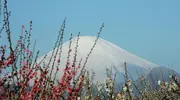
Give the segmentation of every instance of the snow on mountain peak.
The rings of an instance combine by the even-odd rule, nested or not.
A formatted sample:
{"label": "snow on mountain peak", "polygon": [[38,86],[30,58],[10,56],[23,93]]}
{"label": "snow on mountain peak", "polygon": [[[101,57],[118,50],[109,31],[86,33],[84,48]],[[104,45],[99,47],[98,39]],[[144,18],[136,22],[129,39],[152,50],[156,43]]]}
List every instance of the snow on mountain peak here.
{"label": "snow on mountain peak", "polygon": [[[155,67],[158,67],[158,65],[152,63],[133,54],[101,38],[100,37],[91,55],[90,56],[88,61],[86,65],[86,69],[90,70],[95,72],[95,78],[99,80],[101,80],[105,78],[106,74],[106,68],[111,68],[109,67],[115,66],[119,71],[123,73],[124,71],[124,62],[126,62],[129,64],[133,65],[149,70]],[[79,39],[78,45],[77,60],[76,65],[78,64],[81,58],[82,58],[82,62],[81,64],[82,66],[84,62],[95,41],[96,37],[90,36],[80,36]],[[63,44],[62,49],[61,63],[59,67],[60,69],[60,70],[64,68],[66,63],[65,63],[67,59],[69,47],[69,41],[68,41]],[[72,64],[75,51],[75,49],[77,37],[74,37],[72,40],[71,48],[72,50],[70,58],[70,61]],[[44,61],[45,64],[48,64],[48,62],[52,54],[52,51],[48,53],[46,58]],[[42,58],[43,60],[43,56],[39,58],[37,62],[41,61]],[[62,73],[62,72],[61,72],[58,75],[59,78]],[[56,61],[55,63],[55,67],[57,65]],[[59,57],[59,55],[56,56]],[[53,70],[54,72],[56,71],[54,70]]]}

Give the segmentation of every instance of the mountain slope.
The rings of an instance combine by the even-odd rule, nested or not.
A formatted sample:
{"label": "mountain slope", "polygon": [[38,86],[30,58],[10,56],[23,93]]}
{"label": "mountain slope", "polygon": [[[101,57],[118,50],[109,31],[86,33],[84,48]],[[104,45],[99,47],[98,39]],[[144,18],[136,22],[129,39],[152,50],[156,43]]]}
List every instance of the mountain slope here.
{"label": "mountain slope", "polygon": [[[135,83],[136,83],[137,87],[142,90],[146,88],[141,86],[146,86],[144,85],[145,83],[148,84],[149,82],[152,89],[156,89],[158,85],[158,80],[170,83],[170,79],[169,76],[174,74],[175,75],[178,77],[180,77],[180,74],[175,71],[171,69],[169,69],[165,67],[156,67],[158,68],[153,68],[149,73],[148,75],[144,77],[145,82],[144,80],[143,82],[141,77],[138,78],[140,79],[137,79]],[[178,81],[179,83],[179,80]]]}
{"label": "mountain slope", "polygon": [[[86,67],[87,69],[92,71],[96,73],[95,74],[96,79],[101,80],[106,76],[106,69],[104,68],[110,68],[111,66],[115,66],[118,70],[118,71],[123,73],[124,71],[124,62],[126,62],[129,64],[137,66],[144,69],[149,70],[155,67],[158,67],[158,65],[152,63],[129,52],[109,42],[105,40],[100,38],[97,42],[97,43],[92,53],[89,58],[88,63],[87,61]],[[77,58],[77,65],[80,60],[82,57],[82,64],[83,64],[85,60],[87,55],[92,47],[95,41],[96,37],[86,36],[81,36],[79,40]],[[66,67],[65,66],[65,63],[67,59],[69,47],[69,41],[68,41],[64,43],[62,49],[62,55],[60,59],[61,59],[61,65],[59,66],[62,73],[62,68]],[[72,49],[70,60],[71,64],[72,63],[75,50],[76,43],[77,37],[76,37],[72,39],[72,45],[71,49]],[[45,65],[47,65],[50,58],[52,54],[52,51],[48,53],[46,58],[44,61]],[[43,56],[39,58],[38,61],[39,63],[43,58]],[[57,65],[56,61],[55,63],[55,67]],[[60,72],[58,76],[62,74]],[[51,62],[50,67],[52,64]],[[59,55],[56,56],[59,57]],[[59,49],[58,47],[57,49]]]}

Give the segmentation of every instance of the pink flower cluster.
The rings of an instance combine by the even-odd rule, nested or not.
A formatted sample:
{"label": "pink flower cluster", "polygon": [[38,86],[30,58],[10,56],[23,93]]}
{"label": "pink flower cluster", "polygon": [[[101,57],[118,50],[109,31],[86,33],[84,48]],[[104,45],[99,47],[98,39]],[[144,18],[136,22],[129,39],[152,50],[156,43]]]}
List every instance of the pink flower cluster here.
{"label": "pink flower cluster", "polygon": [[[40,66],[34,61],[33,54],[29,48],[30,42],[30,31],[25,30],[25,33],[23,37],[23,32],[26,26],[22,25],[22,30],[20,38],[17,42],[17,44],[14,50],[10,49],[10,54],[7,54],[6,45],[1,47],[0,50],[0,74],[2,74],[2,70],[6,68],[7,67],[12,68],[12,72],[8,73],[2,77],[0,77],[0,100],[5,99],[11,100],[15,99],[22,100],[34,100],[38,99],[43,100],[49,100],[53,99],[58,100],[62,98],[70,100],[77,100],[77,98],[81,90],[84,85],[84,75],[81,75],[80,78],[75,80],[75,76],[76,76],[81,67],[80,64],[76,66],[74,61],[72,65],[68,59],[67,64],[63,70],[63,74],[61,78],[60,76],[57,84],[56,84],[53,79],[50,78],[49,73],[54,69],[42,69],[42,66]],[[58,65],[60,65],[61,60],[57,58]],[[31,26],[32,22],[31,20],[30,25],[30,30],[32,30]],[[72,50],[70,48],[69,50],[69,55]],[[60,68],[57,68],[57,71],[60,71]],[[76,61],[76,56],[74,58]],[[31,87],[30,89],[28,88]]]}
{"label": "pink flower cluster", "polygon": [[[52,87],[52,91],[53,95],[54,96],[56,100],[59,100],[58,97],[64,95],[62,94],[66,91],[67,92],[69,96],[68,95],[68,100],[76,100],[78,96],[78,92],[79,93],[81,88],[82,88],[84,80],[84,75],[81,76],[79,80],[79,83],[76,83],[76,86],[72,86],[72,80],[75,76],[76,75],[78,70],[80,69],[80,64],[77,68],[73,68],[76,66],[73,65],[71,66],[70,66],[64,69],[63,71],[63,75],[60,80],[59,83],[59,85],[55,86]],[[70,65],[69,61],[68,60],[67,64]]]}

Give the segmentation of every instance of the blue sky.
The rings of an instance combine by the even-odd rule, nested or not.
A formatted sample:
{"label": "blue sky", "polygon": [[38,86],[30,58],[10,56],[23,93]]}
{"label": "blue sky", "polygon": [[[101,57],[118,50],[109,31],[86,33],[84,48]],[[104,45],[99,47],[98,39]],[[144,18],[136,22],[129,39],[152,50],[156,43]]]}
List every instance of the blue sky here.
{"label": "blue sky", "polygon": [[[40,49],[41,55],[51,50],[55,42],[58,32],[60,26],[65,17],[67,17],[67,21],[65,33],[65,40],[67,40],[69,35],[71,32],[75,35],[79,32],[81,32],[81,35],[87,35],[94,36],[98,32],[99,28],[104,21],[105,25],[104,29],[100,37],[111,42],[119,46],[124,49],[150,61],[159,65],[172,67],[180,72],[180,20],[180,1],[178,0],[15,0],[9,0],[8,3],[9,9],[11,12],[11,26],[13,41],[17,40],[19,34],[21,30],[21,25],[25,25],[26,29],[28,27],[28,23],[31,19],[33,22],[33,31],[32,36],[33,40],[37,38],[37,49]],[[6,42],[1,40],[1,44]]]}

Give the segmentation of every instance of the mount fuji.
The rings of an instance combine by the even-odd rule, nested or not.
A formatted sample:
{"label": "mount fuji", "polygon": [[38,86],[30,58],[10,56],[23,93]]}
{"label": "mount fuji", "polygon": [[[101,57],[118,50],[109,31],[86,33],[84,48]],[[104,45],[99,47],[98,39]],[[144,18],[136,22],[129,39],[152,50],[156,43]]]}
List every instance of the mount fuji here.
{"label": "mount fuji", "polygon": [[[95,73],[95,80],[103,81],[105,79],[106,75],[106,68],[111,68],[112,66],[115,67],[115,71],[117,71],[121,73],[124,73],[124,63],[125,61],[128,65],[128,68],[130,73],[134,73],[139,70],[143,71],[143,73],[147,73],[152,69],[159,66],[153,63],[135,55],[111,43],[101,38],[99,38],[93,51],[88,60],[85,68],[90,71],[96,72]],[[79,62],[82,58],[81,66],[84,63],[87,56],[87,55],[91,49],[96,39],[96,37],[90,36],[80,36],[79,39],[77,51],[77,56],[76,60],[77,60],[76,64],[77,66]],[[61,61],[59,66],[60,70],[61,71],[57,74],[57,78],[59,78],[62,74],[63,68],[65,68],[66,63],[69,49],[69,45],[70,41],[66,41],[62,46],[62,52],[60,60]],[[73,37],[71,41],[72,41],[71,46],[72,51],[71,52],[70,61],[72,64],[74,57],[75,49],[76,45],[77,37]],[[47,65],[49,61],[53,51],[50,51],[47,55],[45,59],[43,61],[45,65]],[[43,59],[45,55],[38,58],[37,62],[39,62]],[[57,66],[57,64],[59,63],[55,62],[55,66]],[[54,50],[60,49],[60,48],[61,47],[57,48]],[[55,69],[54,68],[53,73],[55,73]],[[56,54],[58,54],[57,57],[59,57],[59,53]],[[50,67],[52,64],[53,63],[50,63]],[[52,60],[52,62],[54,58],[53,56]],[[54,77],[53,75],[52,73],[52,77]],[[133,77],[135,76],[133,75],[132,75]]]}

